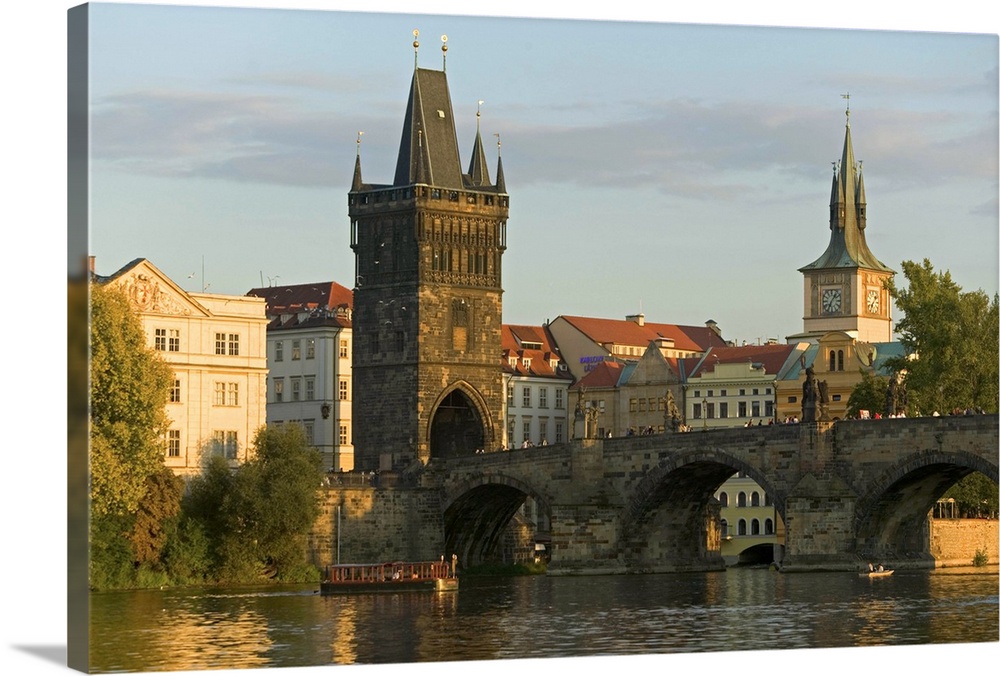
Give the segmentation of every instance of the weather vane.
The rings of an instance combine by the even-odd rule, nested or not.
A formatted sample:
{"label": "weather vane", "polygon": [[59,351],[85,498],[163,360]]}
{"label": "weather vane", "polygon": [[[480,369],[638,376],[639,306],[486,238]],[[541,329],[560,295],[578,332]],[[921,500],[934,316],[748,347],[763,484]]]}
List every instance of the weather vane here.
{"label": "weather vane", "polygon": [[446,67],[447,43],[448,38],[446,34],[442,34],[441,38],[442,44],[442,60],[443,66],[442,70],[446,72]]}
{"label": "weather vane", "polygon": [[846,113],[848,120],[848,124],[849,122],[850,110],[850,96],[849,92],[841,95],[843,99],[847,100],[847,106]]}
{"label": "weather vane", "polygon": [[364,133],[364,131],[358,131],[357,138],[357,155],[360,156],[360,150],[361,138]]}
{"label": "weather vane", "polygon": [[414,61],[415,69],[417,66],[417,55],[419,46],[419,42],[417,38],[419,37],[419,30],[415,29],[412,32],[414,39],[413,43],[414,53]]}

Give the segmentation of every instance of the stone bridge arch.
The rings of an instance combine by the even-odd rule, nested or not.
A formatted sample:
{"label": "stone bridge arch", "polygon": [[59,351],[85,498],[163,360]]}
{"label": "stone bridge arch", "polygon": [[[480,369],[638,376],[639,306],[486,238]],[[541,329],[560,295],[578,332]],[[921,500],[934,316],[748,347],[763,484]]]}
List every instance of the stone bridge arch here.
{"label": "stone bridge arch", "polygon": [[492,449],[495,444],[496,434],[486,401],[476,388],[466,381],[460,380],[451,384],[442,391],[433,403],[424,434],[428,444],[430,458],[441,457],[454,457],[475,454],[476,450]]}
{"label": "stone bridge arch", "polygon": [[650,469],[631,491],[630,498],[622,510],[619,550],[622,561],[629,570],[660,572],[725,567],[721,555],[720,505],[713,496],[719,487],[735,473],[742,472],[755,481],[771,498],[778,514],[783,520],[785,496],[775,488],[768,474],[736,453],[710,448],[677,453]]}
{"label": "stone bridge arch", "polygon": [[468,478],[449,490],[443,501],[443,515],[446,552],[457,555],[461,566],[472,566],[496,559],[504,532],[526,500],[530,497],[536,503],[539,520],[535,531],[544,534],[548,532],[552,509],[543,495],[521,479],[497,472],[487,472]]}
{"label": "stone bridge arch", "polygon": [[866,486],[855,507],[856,554],[861,561],[892,561],[900,563],[930,559],[926,516],[937,501],[951,486],[972,473],[978,471],[998,483],[998,468],[980,455],[962,450],[950,451],[933,450],[917,452],[907,455],[881,472]]}

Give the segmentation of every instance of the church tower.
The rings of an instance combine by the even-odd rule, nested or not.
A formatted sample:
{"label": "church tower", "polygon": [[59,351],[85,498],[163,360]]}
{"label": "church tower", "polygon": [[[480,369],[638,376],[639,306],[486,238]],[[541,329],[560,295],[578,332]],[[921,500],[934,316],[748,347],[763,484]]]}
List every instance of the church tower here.
{"label": "church tower", "polygon": [[850,110],[848,106],[845,138],[841,160],[834,165],[830,205],[830,241],[823,256],[798,270],[804,275],[804,333],[792,338],[814,340],[831,331],[843,331],[859,341],[871,343],[892,341],[892,322],[888,292],[884,285],[895,273],[877,259],[870,250],[865,238],[867,205],[861,163],[855,161],[850,124]]}
{"label": "church tower", "polygon": [[[402,469],[431,458],[473,454],[479,449],[494,449],[502,443],[503,384],[500,365],[502,314],[501,258],[505,248],[509,202],[499,157],[495,183],[491,183],[477,117],[477,129],[468,171],[462,171],[446,72],[417,67],[415,62],[393,183],[381,185],[364,183],[361,172],[360,135],[353,182],[348,197],[352,249],[355,254],[353,392],[355,467],[361,469]],[[443,54],[448,49],[443,35]]]}

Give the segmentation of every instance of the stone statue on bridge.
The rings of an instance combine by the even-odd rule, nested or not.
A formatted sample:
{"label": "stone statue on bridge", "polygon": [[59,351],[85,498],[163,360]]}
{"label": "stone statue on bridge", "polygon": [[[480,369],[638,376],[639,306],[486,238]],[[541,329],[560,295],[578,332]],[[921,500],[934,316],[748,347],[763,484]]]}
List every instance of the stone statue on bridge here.
{"label": "stone statue on bridge", "polygon": [[665,398],[665,428],[672,432],[678,432],[681,424],[681,415],[672,393],[668,388]]}
{"label": "stone statue on bridge", "polygon": [[802,397],[802,411],[801,422],[805,423],[814,422],[817,420],[816,413],[818,394],[818,387],[813,367],[810,366],[806,368],[806,378],[803,384]]}
{"label": "stone statue on bridge", "polygon": [[896,417],[901,414],[905,415],[907,404],[907,395],[902,372],[896,372],[889,380],[886,395],[885,417]]}

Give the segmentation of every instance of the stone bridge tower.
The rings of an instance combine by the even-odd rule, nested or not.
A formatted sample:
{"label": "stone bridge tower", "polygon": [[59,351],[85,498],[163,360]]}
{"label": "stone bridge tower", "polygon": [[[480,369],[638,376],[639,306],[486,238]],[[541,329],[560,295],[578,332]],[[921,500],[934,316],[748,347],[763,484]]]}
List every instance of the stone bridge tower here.
{"label": "stone bridge tower", "polygon": [[414,67],[394,179],[389,185],[368,184],[361,179],[360,144],[352,186],[348,196],[352,249],[355,254],[353,392],[355,467],[361,469],[404,469],[418,461],[469,454],[501,444],[503,388],[500,365],[502,312],[501,259],[506,246],[506,225],[509,204],[499,157],[495,183],[491,183],[477,117],[477,129],[468,172],[462,170],[446,72]]}

